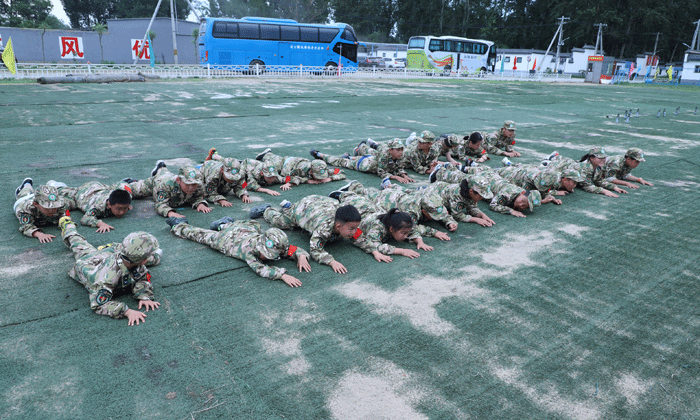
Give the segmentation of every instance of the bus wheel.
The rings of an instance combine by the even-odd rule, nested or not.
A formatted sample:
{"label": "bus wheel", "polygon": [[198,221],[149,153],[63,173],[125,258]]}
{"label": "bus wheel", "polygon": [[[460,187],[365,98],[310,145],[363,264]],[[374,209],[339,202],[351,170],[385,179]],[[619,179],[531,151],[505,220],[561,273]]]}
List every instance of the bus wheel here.
{"label": "bus wheel", "polygon": [[328,76],[336,75],[337,73],[337,66],[336,64],[332,62],[327,62],[329,63],[326,63],[324,71],[325,71],[325,75],[330,75]]}
{"label": "bus wheel", "polygon": [[249,74],[254,75],[261,75],[265,73],[265,66],[263,62],[259,60],[253,60],[249,65]]}

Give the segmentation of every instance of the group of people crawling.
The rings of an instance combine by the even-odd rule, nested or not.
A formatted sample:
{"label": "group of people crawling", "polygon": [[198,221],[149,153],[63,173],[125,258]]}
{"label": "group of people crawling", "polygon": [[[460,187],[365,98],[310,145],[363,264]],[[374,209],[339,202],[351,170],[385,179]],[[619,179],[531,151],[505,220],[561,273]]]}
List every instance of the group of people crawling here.
{"label": "group of people crawling", "polygon": [[[293,258],[300,273],[311,271],[310,259],[329,266],[337,273],[347,273],[347,268],[324,249],[326,244],[345,239],[382,262],[392,262],[392,254],[413,258],[420,257],[418,250],[430,251],[434,248],[424,242],[423,236],[448,241],[460,222],[489,227],[496,223],[476,206],[480,200],[488,200],[490,210],[523,218],[543,203],[563,204],[559,198],[579,187],[585,191],[612,197],[650,183],[629,173],[645,160],[642,150],[632,147],[623,155],[609,156],[602,147],[593,147],[577,161],[554,152],[545,160],[532,164],[513,163],[508,159],[522,156],[515,149],[515,122],[505,121],[502,128],[494,133],[476,132],[462,137],[452,134],[436,137],[429,131],[380,143],[367,138],[351,151],[338,157],[311,149],[313,159],[276,155],[268,148],[253,158],[223,157],[212,148],[201,165],[182,166],[173,174],[163,160],[158,161],[149,178],[140,179],[126,178],[110,186],[93,180],[74,188],[53,179],[35,189],[31,178],[26,178],[16,190],[15,212],[23,234],[45,244],[57,237],[41,229],[57,223],[63,241],[71,250],[76,260],[68,275],[88,289],[92,311],[115,318],[127,318],[130,326],[145,321],[147,311],[158,308],[147,267],[160,264],[162,253],[156,238],[148,232],[132,232],[121,242],[95,248],[79,232],[69,210],[80,210],[83,214],[79,223],[105,233],[115,229],[103,219],[127,215],[133,199],[153,197],[157,214],[164,216],[174,235],[207,245],[225,255],[245,261],[259,276],[282,281],[293,288],[303,284],[285,269],[270,264],[279,258]],[[341,168],[376,174],[381,180],[375,189],[354,180],[326,195],[309,195],[293,203],[284,199],[278,207],[267,203],[249,209],[249,220],[235,220],[228,215],[212,222],[207,229],[192,225],[177,209],[187,205],[202,213],[212,212],[214,206],[231,207],[230,196],[251,204],[250,191],[277,196],[281,193],[268,187],[278,184],[283,192],[301,184],[320,184],[347,179]],[[289,243],[285,230],[299,228],[310,233],[309,251]],[[130,292],[139,302],[138,311],[112,298]],[[417,182],[407,169],[428,178],[429,184],[414,189],[399,185]],[[483,165],[492,155],[504,156],[500,169]],[[430,221],[442,224],[448,232],[429,226]],[[271,228],[253,219],[263,218]],[[416,248],[396,246],[410,243]]]}

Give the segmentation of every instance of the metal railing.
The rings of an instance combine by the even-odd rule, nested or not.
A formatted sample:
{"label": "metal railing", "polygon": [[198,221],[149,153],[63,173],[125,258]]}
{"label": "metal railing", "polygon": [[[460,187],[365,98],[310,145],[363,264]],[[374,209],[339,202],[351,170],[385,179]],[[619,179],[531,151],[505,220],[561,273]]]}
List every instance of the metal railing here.
{"label": "metal railing", "polygon": [[151,67],[147,64],[120,64],[46,63],[17,63],[17,73],[13,75],[3,66],[0,70],[0,79],[35,79],[41,77],[98,74],[110,75],[117,74],[141,74],[147,77],[174,78],[230,78],[245,77],[268,78],[299,78],[322,77],[363,79],[380,78],[413,79],[438,79],[442,78],[461,79],[465,78],[474,79],[536,81],[571,81],[571,74],[561,74],[526,71],[497,71],[493,73],[481,72],[474,73],[419,69],[362,67],[354,68],[320,67],[298,65],[290,66],[239,65],[235,66],[189,65],[158,65]]}

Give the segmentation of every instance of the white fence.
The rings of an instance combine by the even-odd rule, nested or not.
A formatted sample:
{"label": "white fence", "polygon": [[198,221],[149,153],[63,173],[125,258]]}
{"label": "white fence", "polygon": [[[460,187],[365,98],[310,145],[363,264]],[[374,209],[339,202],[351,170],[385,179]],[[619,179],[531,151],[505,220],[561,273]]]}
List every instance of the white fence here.
{"label": "white fence", "polygon": [[14,76],[3,66],[0,70],[0,78],[30,79],[51,76],[98,74],[142,74],[146,76],[157,76],[163,78],[230,78],[245,77],[268,78],[305,78],[316,77],[351,78],[355,79],[368,78],[385,78],[408,79],[440,78],[506,80],[541,81],[571,81],[571,74],[539,73],[524,71],[507,71],[491,73],[460,73],[413,69],[361,68],[338,69],[333,67],[287,66],[236,66],[160,65],[152,68],[148,65],[140,64],[135,65],[125,64],[120,65],[106,64],[51,64],[17,63],[17,72]]}

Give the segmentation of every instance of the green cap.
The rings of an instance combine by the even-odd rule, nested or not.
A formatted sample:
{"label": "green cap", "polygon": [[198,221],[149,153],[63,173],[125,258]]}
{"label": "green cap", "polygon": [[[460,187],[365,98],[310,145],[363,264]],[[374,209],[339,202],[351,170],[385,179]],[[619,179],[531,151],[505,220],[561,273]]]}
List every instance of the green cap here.
{"label": "green cap", "polygon": [[262,169],[262,172],[263,176],[268,177],[279,177],[279,175],[276,170],[274,166],[270,165],[264,165]]}
{"label": "green cap", "polygon": [[605,152],[604,148],[597,146],[592,148],[591,148],[588,153],[588,154],[593,156],[597,158],[606,158],[607,156],[606,152]]}
{"label": "green cap", "polygon": [[310,166],[309,173],[312,178],[316,180],[321,180],[329,177],[327,169],[327,165],[325,161],[316,159],[311,162]]}
{"label": "green cap", "polygon": [[186,184],[201,184],[203,181],[203,177],[200,171],[198,171],[195,167],[191,166],[184,166],[179,169],[179,176],[182,181]]}
{"label": "green cap", "polygon": [[403,149],[404,145],[401,139],[397,138],[388,141],[387,146],[390,149]]}
{"label": "green cap", "polygon": [[527,197],[528,201],[528,205],[531,212],[535,206],[539,206],[541,203],[541,195],[539,191],[537,190],[530,190],[525,193]]}
{"label": "green cap", "polygon": [[274,260],[278,258],[283,254],[286,253],[289,246],[288,237],[283,231],[277,228],[269,228],[261,238],[258,247],[260,254],[269,260]]}
{"label": "green cap", "polygon": [[241,179],[243,175],[242,167],[242,163],[240,160],[233,158],[224,158],[222,163],[224,168],[223,177],[228,181],[233,182],[237,181]]}
{"label": "green cap", "polygon": [[511,130],[516,130],[515,122],[511,120],[505,120],[504,123],[503,128],[505,128]]}
{"label": "green cap", "polygon": [[640,162],[644,162],[645,161],[644,156],[644,154],[642,150],[638,148],[630,148],[627,152],[625,156],[636,160]]}
{"label": "green cap", "polygon": [[586,181],[585,180],[585,178],[581,176],[580,172],[574,169],[564,169],[561,173],[561,177],[570,179],[578,183]]}
{"label": "green cap", "polygon": [[148,257],[159,249],[159,244],[157,239],[151,234],[143,231],[133,232],[125,237],[119,249],[120,253],[129,261],[133,263],[138,263],[148,258]]}
{"label": "green cap", "polygon": [[470,179],[469,183],[469,187],[479,194],[484,200],[489,200],[493,198],[493,194],[489,187],[489,182],[485,179],[477,176]]}
{"label": "green cap", "polygon": [[435,139],[435,135],[430,131],[426,130],[421,132],[419,138],[418,136],[418,141],[422,143],[430,143],[434,142]]}
{"label": "green cap", "polygon": [[63,207],[65,203],[63,199],[59,196],[57,188],[51,186],[45,185],[41,185],[34,193],[34,201],[43,207],[50,209]]}

